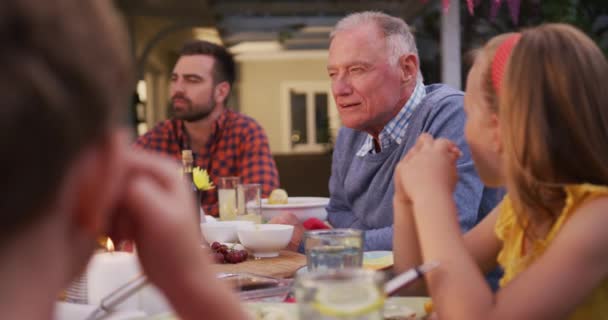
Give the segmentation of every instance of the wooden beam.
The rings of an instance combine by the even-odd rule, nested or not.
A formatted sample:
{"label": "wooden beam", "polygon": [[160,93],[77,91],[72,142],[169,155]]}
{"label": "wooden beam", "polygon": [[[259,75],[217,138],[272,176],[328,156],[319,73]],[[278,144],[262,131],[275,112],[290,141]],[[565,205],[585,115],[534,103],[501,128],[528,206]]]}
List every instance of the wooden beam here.
{"label": "wooden beam", "polygon": [[203,20],[205,24],[210,25],[215,24],[215,14],[207,1],[203,0],[199,1],[174,1],[170,2],[160,1],[130,0],[116,0],[115,2],[118,8],[126,14],[132,16],[139,16],[162,17],[176,20],[191,19]]}
{"label": "wooden beam", "polygon": [[306,26],[333,26],[343,16],[315,16],[311,17],[303,16],[274,16],[262,17],[240,16],[227,16],[222,19],[219,24],[220,29],[225,29],[231,32],[248,31],[275,31],[284,29],[295,28]]}
{"label": "wooden beam", "polygon": [[411,0],[407,1],[399,0],[351,1],[353,0],[333,1],[283,1],[279,0],[267,1],[217,1],[212,5],[215,11],[219,14],[225,15],[238,14],[254,14],[277,15],[344,15],[345,13],[369,10],[400,11],[408,6],[410,2],[420,0]]}

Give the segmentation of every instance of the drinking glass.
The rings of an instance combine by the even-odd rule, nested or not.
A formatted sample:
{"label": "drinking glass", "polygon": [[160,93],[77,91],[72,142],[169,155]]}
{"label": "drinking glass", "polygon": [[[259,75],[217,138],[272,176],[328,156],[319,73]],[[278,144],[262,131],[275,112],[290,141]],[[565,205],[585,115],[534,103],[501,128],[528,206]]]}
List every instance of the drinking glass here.
{"label": "drinking glass", "polygon": [[317,230],[305,232],[304,239],[304,243],[307,260],[307,267],[308,271],[337,269],[348,268],[362,268],[364,240],[362,231],[353,229],[332,229],[330,230]]}
{"label": "drinking glass", "polygon": [[237,213],[235,219],[238,220],[243,220],[252,221],[255,223],[262,223],[261,200],[261,184],[240,184],[237,188]]}
{"label": "drinking glass", "polygon": [[295,294],[298,305],[300,319],[341,320],[347,319],[352,320],[383,320],[383,310],[385,295],[383,290],[384,282],[384,274],[369,270],[348,268],[336,270],[322,270],[299,274],[296,279]]}
{"label": "drinking glass", "polygon": [[218,187],[218,198],[219,214],[220,220],[235,220],[237,213],[237,187],[239,183],[240,179],[239,177],[220,177]]}

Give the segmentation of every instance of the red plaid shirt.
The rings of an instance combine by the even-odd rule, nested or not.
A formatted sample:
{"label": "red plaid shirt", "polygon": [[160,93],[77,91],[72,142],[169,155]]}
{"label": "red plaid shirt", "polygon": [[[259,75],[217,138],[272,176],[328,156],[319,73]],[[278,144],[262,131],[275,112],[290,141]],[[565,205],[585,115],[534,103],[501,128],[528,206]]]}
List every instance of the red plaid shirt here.
{"label": "red plaid shirt", "polygon": [[[214,124],[213,132],[205,147],[199,150],[193,150],[194,165],[206,170],[216,186],[220,177],[229,176],[239,176],[242,183],[258,183],[262,185],[262,196],[267,197],[274,189],[279,187],[279,178],[275,163],[270,151],[267,137],[262,127],[253,119],[237,112],[226,109]],[[181,162],[181,150],[190,149],[190,140],[181,120],[165,120],[136,140],[135,145],[148,150],[153,150],[168,155]],[[217,198],[217,188],[201,193],[201,204],[206,214],[218,216]]]}

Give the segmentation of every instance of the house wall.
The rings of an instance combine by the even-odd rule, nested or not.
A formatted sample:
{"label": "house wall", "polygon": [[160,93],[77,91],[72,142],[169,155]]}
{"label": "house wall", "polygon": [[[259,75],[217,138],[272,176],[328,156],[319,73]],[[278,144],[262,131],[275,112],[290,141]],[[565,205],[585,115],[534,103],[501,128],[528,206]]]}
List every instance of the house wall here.
{"label": "house wall", "polygon": [[327,57],[327,51],[303,51],[242,55],[236,57],[239,66],[238,103],[239,110],[257,120],[266,130],[272,152],[276,154],[286,153],[290,151],[285,148],[283,140],[287,131],[287,126],[285,113],[289,111],[282,98],[281,85],[287,82],[301,81],[318,82],[328,82],[326,67]]}

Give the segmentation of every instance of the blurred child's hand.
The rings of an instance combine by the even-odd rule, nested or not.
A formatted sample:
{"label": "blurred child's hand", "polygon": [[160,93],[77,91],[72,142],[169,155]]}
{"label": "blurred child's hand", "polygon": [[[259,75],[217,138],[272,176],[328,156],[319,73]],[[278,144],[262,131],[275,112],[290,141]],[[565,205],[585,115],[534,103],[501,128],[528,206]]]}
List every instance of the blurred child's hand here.
{"label": "blurred child's hand", "polygon": [[216,278],[208,253],[201,245],[201,235],[195,206],[191,193],[176,173],[178,169],[175,163],[158,155],[139,150],[128,150],[124,157],[129,169],[121,186],[122,196],[118,202],[112,225],[120,229],[123,235],[135,240],[139,259],[149,280],[161,289],[182,319],[199,319],[202,313],[212,319],[245,319],[245,314],[239,307],[238,299],[225,284]]}
{"label": "blurred child's hand", "polygon": [[419,137],[416,144],[406,155],[396,168],[395,173],[395,184],[396,196],[407,201],[412,201],[419,195],[426,195],[443,191],[451,193],[454,191],[458,179],[456,167],[456,161],[461,156],[461,152],[454,143],[446,139],[435,139],[430,135],[425,133]]}
{"label": "blurred child's hand", "polygon": [[201,247],[199,225],[196,218],[194,204],[188,191],[176,172],[178,167],[171,161],[143,151],[126,151],[126,157],[129,164],[129,174],[125,177],[123,193],[112,223],[111,236],[121,239],[127,238],[135,240],[139,257],[143,267],[150,280],[161,287],[179,285],[180,278],[200,273],[200,269],[211,263]]}

